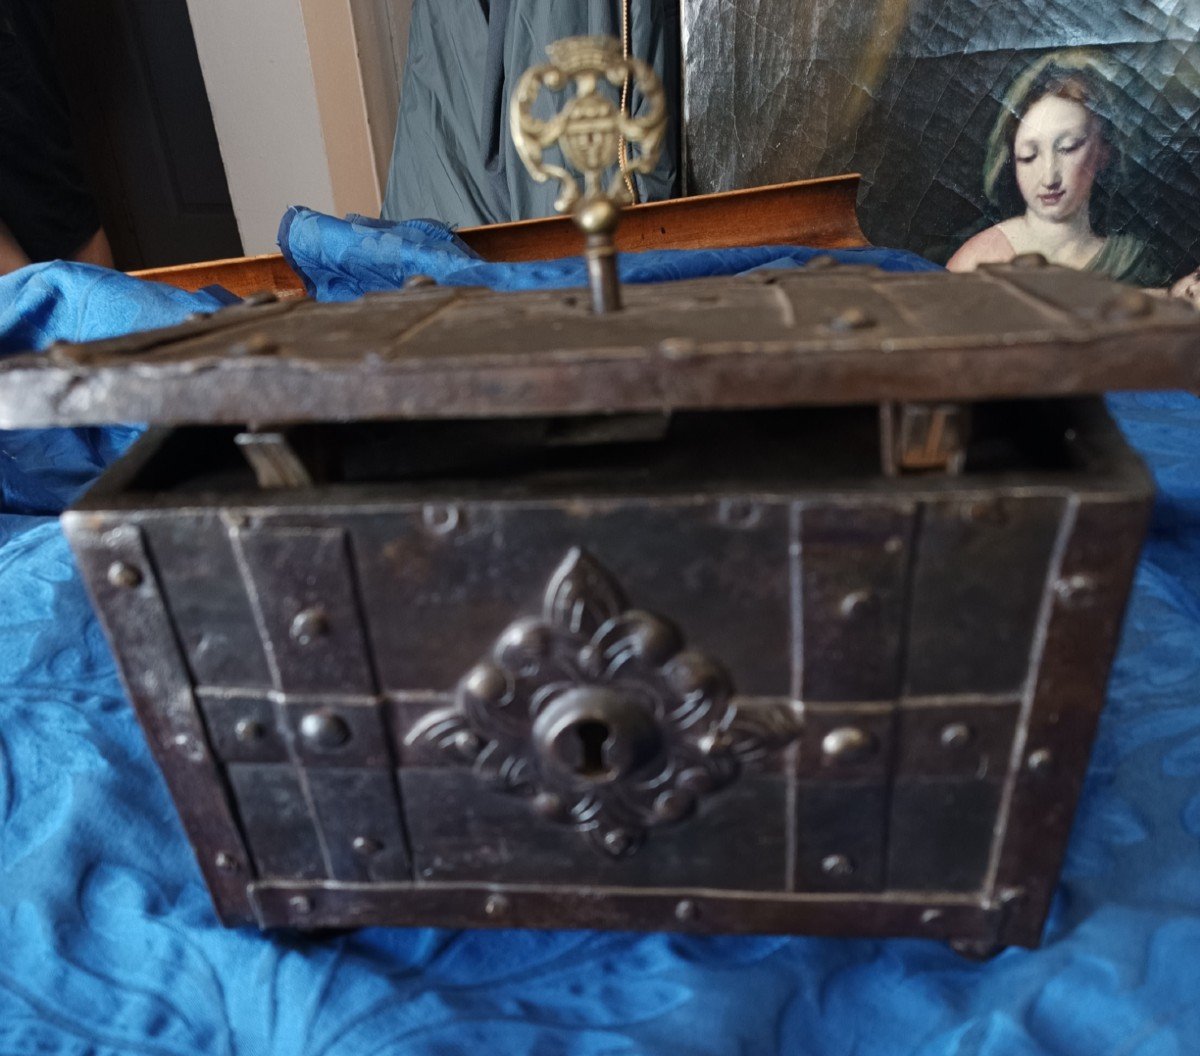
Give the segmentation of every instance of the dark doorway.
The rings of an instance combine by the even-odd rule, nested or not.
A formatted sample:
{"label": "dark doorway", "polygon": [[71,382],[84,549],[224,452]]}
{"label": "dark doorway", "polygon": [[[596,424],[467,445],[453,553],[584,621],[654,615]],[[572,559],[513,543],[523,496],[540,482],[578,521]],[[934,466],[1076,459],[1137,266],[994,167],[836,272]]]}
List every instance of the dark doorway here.
{"label": "dark doorway", "polygon": [[84,170],[94,191],[119,269],[131,270],[241,255],[242,248],[185,0],[47,0],[56,3],[62,79],[71,105]]}

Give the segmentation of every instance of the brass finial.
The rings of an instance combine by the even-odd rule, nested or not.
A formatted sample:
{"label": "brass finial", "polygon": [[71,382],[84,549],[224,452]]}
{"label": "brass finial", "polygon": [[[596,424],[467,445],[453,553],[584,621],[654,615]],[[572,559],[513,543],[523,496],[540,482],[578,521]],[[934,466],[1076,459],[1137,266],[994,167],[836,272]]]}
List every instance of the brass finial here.
{"label": "brass finial", "polygon": [[[570,213],[585,237],[585,252],[594,310],[601,313],[621,307],[613,241],[621,206],[630,200],[619,168],[622,140],[639,148],[626,167],[630,173],[651,173],[659,158],[666,127],[663,87],[653,69],[639,59],[623,57],[621,43],[611,37],[572,37],[555,42],[546,49],[551,63],[528,69],[519,80],[511,100],[510,125],[516,149],[533,178],[540,183],[554,177],[561,185],[555,209]],[[629,78],[647,101],[645,115],[632,118],[598,88],[605,81],[618,91]],[[543,88],[559,94],[573,84],[576,92],[552,118],[544,121],[533,116],[532,108]],[[544,161],[544,150],[557,143],[567,164],[583,176],[583,187],[569,169]],[[605,187],[604,174],[615,167],[616,171]]]}

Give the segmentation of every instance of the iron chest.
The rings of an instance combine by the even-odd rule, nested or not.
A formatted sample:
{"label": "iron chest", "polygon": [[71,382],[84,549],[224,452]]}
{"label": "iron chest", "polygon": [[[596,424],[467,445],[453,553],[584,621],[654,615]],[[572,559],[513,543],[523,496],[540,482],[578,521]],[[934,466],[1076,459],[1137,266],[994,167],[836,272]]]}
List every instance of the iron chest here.
{"label": "iron chest", "polygon": [[382,923],[926,935],[976,949],[1037,942],[1064,848],[1147,515],[1151,484],[1092,394],[1111,388],[1195,385],[1200,321],[1191,310],[1081,273],[1019,264],[970,275],[903,274],[830,266],[626,289],[622,310],[596,317],[576,290],[507,294],[426,286],[343,305],[255,301],[154,334],[16,358],[0,367],[0,410],[7,425],[147,420],[158,425],[63,519],[82,572],[223,921],[312,929]]}

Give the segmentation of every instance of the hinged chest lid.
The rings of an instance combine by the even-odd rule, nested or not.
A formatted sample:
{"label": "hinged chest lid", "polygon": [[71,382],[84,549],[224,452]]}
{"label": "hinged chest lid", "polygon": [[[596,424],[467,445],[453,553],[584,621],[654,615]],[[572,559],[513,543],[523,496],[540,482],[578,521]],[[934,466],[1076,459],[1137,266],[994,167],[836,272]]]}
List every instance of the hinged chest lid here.
{"label": "hinged chest lid", "polygon": [[973,400],[1097,393],[1115,389],[1196,388],[1200,383],[1200,313],[1187,306],[1081,271],[1018,262],[969,274],[886,272],[825,262],[823,266],[625,288],[625,307],[605,315],[592,314],[583,290],[499,293],[477,288],[429,287],[369,296],[354,303],[248,302],[168,329],[84,345],[62,344],[0,362],[0,427],[146,422],[161,425],[324,422],[410,418],[464,418],[873,403],[894,400]]}

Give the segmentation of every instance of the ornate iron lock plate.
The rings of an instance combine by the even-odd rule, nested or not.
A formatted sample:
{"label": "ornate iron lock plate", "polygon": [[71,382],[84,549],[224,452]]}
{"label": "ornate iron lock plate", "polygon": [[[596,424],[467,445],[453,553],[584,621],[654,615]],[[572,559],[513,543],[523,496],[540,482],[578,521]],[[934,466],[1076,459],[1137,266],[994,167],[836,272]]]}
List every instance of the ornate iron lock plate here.
{"label": "ornate iron lock plate", "polygon": [[614,576],[585,552],[575,548],[564,559],[546,587],[541,616],[518,618],[500,634],[490,654],[459,681],[455,706],[432,713],[407,736],[409,744],[424,740],[472,767],[482,780],[503,792],[529,797],[532,809],[545,818],[572,825],[611,856],[634,852],[650,828],[688,818],[703,798],[735,780],[741,769],[800,736],[803,715],[800,706],[781,703],[738,707],[730,678],[716,659],[687,648],[679,629],[660,616],[630,608]]}

